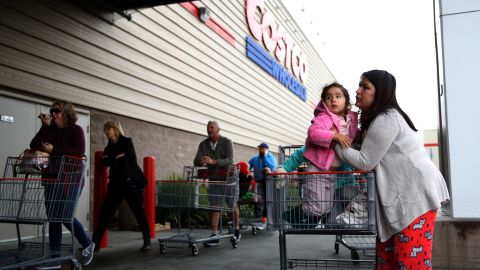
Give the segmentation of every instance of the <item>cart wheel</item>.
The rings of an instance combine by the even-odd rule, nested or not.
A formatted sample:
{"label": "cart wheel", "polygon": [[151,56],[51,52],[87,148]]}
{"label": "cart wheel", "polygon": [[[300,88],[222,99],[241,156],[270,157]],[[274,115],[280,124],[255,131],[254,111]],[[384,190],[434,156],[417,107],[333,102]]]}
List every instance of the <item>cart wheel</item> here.
{"label": "cart wheel", "polygon": [[199,248],[195,245],[192,245],[192,249],[191,252],[192,250],[192,255],[197,256],[199,252],[198,249]]}
{"label": "cart wheel", "polygon": [[339,254],[339,243],[335,242],[334,248],[335,250],[335,254]]}
{"label": "cart wheel", "polygon": [[358,253],[356,252],[358,251],[352,250],[351,251],[351,259],[354,260],[359,260],[360,258]]}
{"label": "cart wheel", "polygon": [[82,270],[82,265],[75,259],[76,260],[72,260],[71,263],[71,269],[74,270]]}
{"label": "cart wheel", "polygon": [[237,248],[238,244],[238,239],[237,241],[236,237],[232,237],[231,240],[232,246],[233,248]]}
{"label": "cart wheel", "polygon": [[166,244],[162,243],[160,245],[160,253],[162,254],[166,254],[167,250]]}
{"label": "cart wheel", "polygon": [[252,235],[256,235],[257,233],[257,228],[254,226],[252,226]]}

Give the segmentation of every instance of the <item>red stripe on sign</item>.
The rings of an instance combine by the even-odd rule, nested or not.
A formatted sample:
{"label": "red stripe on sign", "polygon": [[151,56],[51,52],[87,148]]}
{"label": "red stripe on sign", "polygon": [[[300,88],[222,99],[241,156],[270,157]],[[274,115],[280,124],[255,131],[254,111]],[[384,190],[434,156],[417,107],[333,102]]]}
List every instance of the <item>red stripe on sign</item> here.
{"label": "red stripe on sign", "polygon": [[429,144],[424,144],[424,147],[438,147],[438,143],[431,143]]}
{"label": "red stripe on sign", "polygon": [[[209,18],[205,23],[205,24],[224,39],[233,46],[237,45],[236,44],[236,41],[234,36],[223,26],[216,20],[212,18]],[[180,3],[180,5],[196,17],[199,18],[200,14],[199,13],[199,8],[195,3],[189,2],[184,2]]]}

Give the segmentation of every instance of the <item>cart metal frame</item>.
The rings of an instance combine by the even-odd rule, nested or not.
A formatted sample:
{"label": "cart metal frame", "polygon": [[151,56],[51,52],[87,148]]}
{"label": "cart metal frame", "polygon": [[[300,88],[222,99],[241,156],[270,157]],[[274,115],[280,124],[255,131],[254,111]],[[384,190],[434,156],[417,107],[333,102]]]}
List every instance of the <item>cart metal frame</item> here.
{"label": "cart metal frame", "polygon": [[[212,240],[218,240],[229,238],[233,248],[237,247],[239,241],[230,230],[223,229],[222,220],[224,212],[232,213],[232,221],[234,210],[237,204],[239,190],[238,181],[238,170],[236,166],[216,167],[196,167],[186,166],[184,169],[184,180],[157,180],[157,206],[174,210],[179,221],[182,214],[187,212],[189,223],[187,228],[182,228],[182,224],[179,222],[176,232],[163,232],[159,238],[160,253],[164,255],[167,251],[168,243],[180,243],[187,244],[191,249],[192,255],[196,256],[199,252],[198,248],[198,244],[208,242]],[[191,212],[197,211],[216,212],[220,212],[220,217],[219,234],[215,236],[211,236],[211,231],[195,229],[191,226],[190,219]]]}
{"label": "cart metal frame", "polygon": [[[334,247],[335,253],[338,254],[339,252],[340,246],[343,246],[350,250],[352,260],[359,260],[360,256],[358,252],[361,250],[365,256],[371,257],[375,256],[376,239],[376,235],[342,235],[338,234],[335,238]],[[294,151],[302,147],[304,145],[289,145],[287,146],[279,146],[278,157],[279,162],[279,166],[283,164]],[[304,162],[299,168],[299,171],[301,171],[307,166]]]}
{"label": "cart metal frame", "polygon": [[[288,258],[286,234],[314,234],[349,235],[356,236],[367,235],[372,236],[376,233],[374,173],[365,171],[343,172],[336,172],[306,172],[272,173],[267,180],[267,202],[269,214],[268,227],[274,230],[279,230],[280,264],[282,270],[303,267],[324,267],[342,269],[348,264],[357,269],[375,269],[375,260],[361,260],[354,258],[356,260],[299,259]],[[328,189],[325,184],[329,181],[338,181],[340,177],[350,181],[358,190],[357,194],[361,194],[365,197],[356,197],[349,203],[366,206],[362,216],[345,211],[347,222],[341,222],[335,217],[329,214],[335,203],[347,203],[343,200],[337,200],[333,193],[329,195],[324,191]],[[316,194],[314,200],[312,194]]]}
{"label": "cart metal frame", "polygon": [[[15,224],[17,237],[17,241],[6,242],[0,245],[0,270],[25,268],[53,262],[70,261],[73,268],[78,269],[83,268],[75,257],[75,239],[72,231],[70,241],[63,242],[59,248],[61,253],[53,253],[50,249],[47,237],[47,223],[70,223],[73,231],[73,222],[79,197],[83,183],[84,163],[84,158],[69,156],[52,156],[50,157],[8,157],[5,168],[3,178],[0,178],[0,223],[6,223]],[[39,238],[22,238],[21,227],[39,225],[41,233]]]}

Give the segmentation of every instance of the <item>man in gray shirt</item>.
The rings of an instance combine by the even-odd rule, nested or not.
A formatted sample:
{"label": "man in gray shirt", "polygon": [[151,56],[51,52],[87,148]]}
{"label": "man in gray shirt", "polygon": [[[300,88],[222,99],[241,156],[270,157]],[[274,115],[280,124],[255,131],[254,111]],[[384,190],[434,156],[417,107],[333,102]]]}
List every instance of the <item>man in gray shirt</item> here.
{"label": "man in gray shirt", "polygon": [[208,138],[202,141],[199,145],[197,153],[194,160],[194,166],[222,166],[233,165],[234,159],[233,144],[231,140],[227,138],[219,135],[220,131],[219,126],[217,122],[213,120],[208,122],[207,127]]}
{"label": "man in gray shirt", "polygon": [[[202,141],[199,145],[194,161],[194,166],[224,167],[229,165],[233,165],[234,159],[233,144],[231,140],[220,135],[220,129],[218,124],[215,120],[208,121],[207,128],[208,138]],[[236,239],[239,240],[241,236],[239,230],[239,213],[238,208],[236,205],[236,194],[217,194],[221,196],[212,196],[209,198],[212,205],[223,203],[224,202],[218,201],[218,197],[225,195],[224,197],[232,197],[227,200],[227,204],[231,205],[235,205],[234,212],[235,234]],[[210,217],[212,230],[213,232],[212,236],[218,235],[219,231],[218,231],[220,216],[220,212],[212,212]],[[209,194],[218,193],[218,191],[222,192],[221,187],[210,186],[209,189]],[[215,239],[204,243],[209,246],[218,244],[219,239]]]}

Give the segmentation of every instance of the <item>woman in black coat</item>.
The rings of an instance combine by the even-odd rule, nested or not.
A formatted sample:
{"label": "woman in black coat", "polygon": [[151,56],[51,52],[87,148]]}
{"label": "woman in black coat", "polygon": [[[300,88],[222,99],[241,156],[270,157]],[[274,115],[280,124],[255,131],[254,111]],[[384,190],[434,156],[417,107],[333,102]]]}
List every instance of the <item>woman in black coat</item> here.
{"label": "woman in black coat", "polygon": [[146,179],[137,162],[134,146],[131,139],[124,136],[120,124],[116,122],[110,121],[104,124],[105,133],[108,139],[108,143],[104,151],[104,155],[102,159],[102,165],[110,167],[107,193],[101,209],[98,225],[93,234],[93,240],[98,250],[100,242],[106,229],[108,223],[114,214],[123,199],[126,200],[136,219],[142,232],[144,243],[141,249],[142,252],[150,250],[151,246],[150,236],[150,232],[143,206],[144,198],[144,187],[146,183]]}

